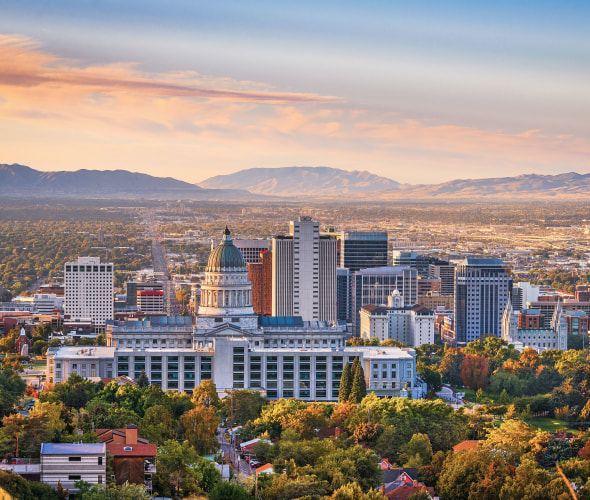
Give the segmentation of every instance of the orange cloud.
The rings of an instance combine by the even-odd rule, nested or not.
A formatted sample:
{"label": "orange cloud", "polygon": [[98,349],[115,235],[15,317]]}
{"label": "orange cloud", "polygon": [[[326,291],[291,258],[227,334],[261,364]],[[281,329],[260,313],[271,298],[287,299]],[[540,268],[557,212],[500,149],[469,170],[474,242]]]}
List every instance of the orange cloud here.
{"label": "orange cloud", "polygon": [[172,81],[173,75],[143,75],[134,69],[134,65],[109,65],[98,68],[93,67],[82,69],[74,66],[70,61],[42,52],[38,43],[24,37],[0,35],[0,86],[32,87],[41,86],[53,87],[57,86],[82,88],[89,92],[103,92],[107,93],[123,91],[136,92],[160,96],[169,96],[227,100],[241,102],[304,103],[334,101],[335,97],[319,95],[262,91],[245,91],[222,88],[210,88]]}

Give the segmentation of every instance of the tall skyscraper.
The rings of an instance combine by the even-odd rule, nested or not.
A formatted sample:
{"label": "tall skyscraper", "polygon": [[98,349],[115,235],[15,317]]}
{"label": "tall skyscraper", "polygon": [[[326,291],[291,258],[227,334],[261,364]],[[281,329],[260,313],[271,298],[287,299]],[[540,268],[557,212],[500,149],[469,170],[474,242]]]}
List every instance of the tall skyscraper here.
{"label": "tall skyscraper", "polygon": [[403,298],[403,304],[407,306],[417,304],[417,281],[418,273],[416,269],[408,266],[391,266],[359,270],[354,273],[352,280],[353,285],[352,298],[354,310],[353,317],[353,333],[358,336],[360,332],[360,309],[366,304],[381,305],[387,305],[390,294],[397,290]]}
{"label": "tall skyscraper", "polygon": [[352,303],[352,277],[355,271],[363,269],[388,266],[388,233],[379,231],[341,231],[339,241],[339,267],[349,271],[349,278],[347,282],[339,277],[338,282],[338,319],[352,321],[353,310]]}
{"label": "tall skyscraper", "polygon": [[361,269],[380,267],[388,266],[388,236],[387,232],[342,231],[340,238],[340,260],[339,267],[346,268],[352,273]]}
{"label": "tall skyscraper", "polygon": [[352,297],[351,274],[349,270],[345,268],[337,267],[337,320],[351,321],[352,301]]}
{"label": "tall skyscraper", "polygon": [[455,272],[455,290],[454,327],[449,340],[455,345],[464,345],[474,340],[490,336],[500,337],[501,331],[502,317],[512,290],[512,281],[511,272],[501,259],[477,258],[467,258],[457,265]]}
{"label": "tall skyscraper", "polygon": [[103,329],[106,321],[113,319],[114,299],[114,268],[112,263],[101,262],[99,257],[79,257],[77,261],[66,262],[64,268],[65,297],[64,306],[64,313],[74,319],[91,319],[96,332]]}
{"label": "tall skyscraper", "polygon": [[272,308],[272,316],[301,316],[304,321],[336,321],[336,240],[328,236],[319,236],[319,222],[313,222],[310,217],[301,216],[298,221],[290,221],[290,236],[278,236],[272,239],[272,287],[273,291]]}
{"label": "tall skyscraper", "polygon": [[435,259],[431,259],[429,266],[429,277],[434,278],[440,278],[441,282],[440,291],[441,296],[454,296],[454,272],[455,266],[448,262]]}

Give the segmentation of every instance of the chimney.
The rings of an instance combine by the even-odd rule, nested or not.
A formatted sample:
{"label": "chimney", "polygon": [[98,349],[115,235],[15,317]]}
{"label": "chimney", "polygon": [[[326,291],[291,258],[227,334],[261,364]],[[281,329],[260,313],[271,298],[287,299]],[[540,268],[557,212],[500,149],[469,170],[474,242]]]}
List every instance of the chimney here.
{"label": "chimney", "polygon": [[129,445],[132,444],[137,444],[138,434],[138,429],[136,425],[127,425],[125,432],[125,444]]}

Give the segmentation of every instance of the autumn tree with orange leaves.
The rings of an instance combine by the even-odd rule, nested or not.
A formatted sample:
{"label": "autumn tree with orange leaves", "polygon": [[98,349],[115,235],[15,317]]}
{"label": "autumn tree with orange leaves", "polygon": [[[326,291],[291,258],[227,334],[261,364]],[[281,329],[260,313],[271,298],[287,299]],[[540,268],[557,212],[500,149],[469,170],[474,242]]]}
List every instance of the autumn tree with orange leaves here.
{"label": "autumn tree with orange leaves", "polygon": [[487,387],[489,370],[484,356],[470,355],[466,355],[460,367],[461,379],[465,385],[473,390],[484,389]]}

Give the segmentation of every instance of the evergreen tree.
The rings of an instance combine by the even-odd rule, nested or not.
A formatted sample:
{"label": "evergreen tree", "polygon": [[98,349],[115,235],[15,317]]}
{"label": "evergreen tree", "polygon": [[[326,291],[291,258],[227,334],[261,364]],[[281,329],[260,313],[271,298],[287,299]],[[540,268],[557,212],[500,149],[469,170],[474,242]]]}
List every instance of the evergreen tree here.
{"label": "evergreen tree", "polygon": [[145,388],[149,386],[150,384],[149,378],[146,375],[144,370],[142,370],[140,375],[136,382],[138,387],[141,388]]}
{"label": "evergreen tree", "polygon": [[343,402],[348,401],[350,393],[352,386],[352,375],[350,366],[348,362],[346,362],[342,373],[340,382],[339,391],[339,402]]}
{"label": "evergreen tree", "polygon": [[[349,402],[356,403],[360,403],[367,393],[366,383],[364,374],[364,370],[357,358],[353,364],[353,377],[352,375],[353,381],[352,386],[348,400]],[[356,364],[356,370],[355,367],[355,362]]]}

